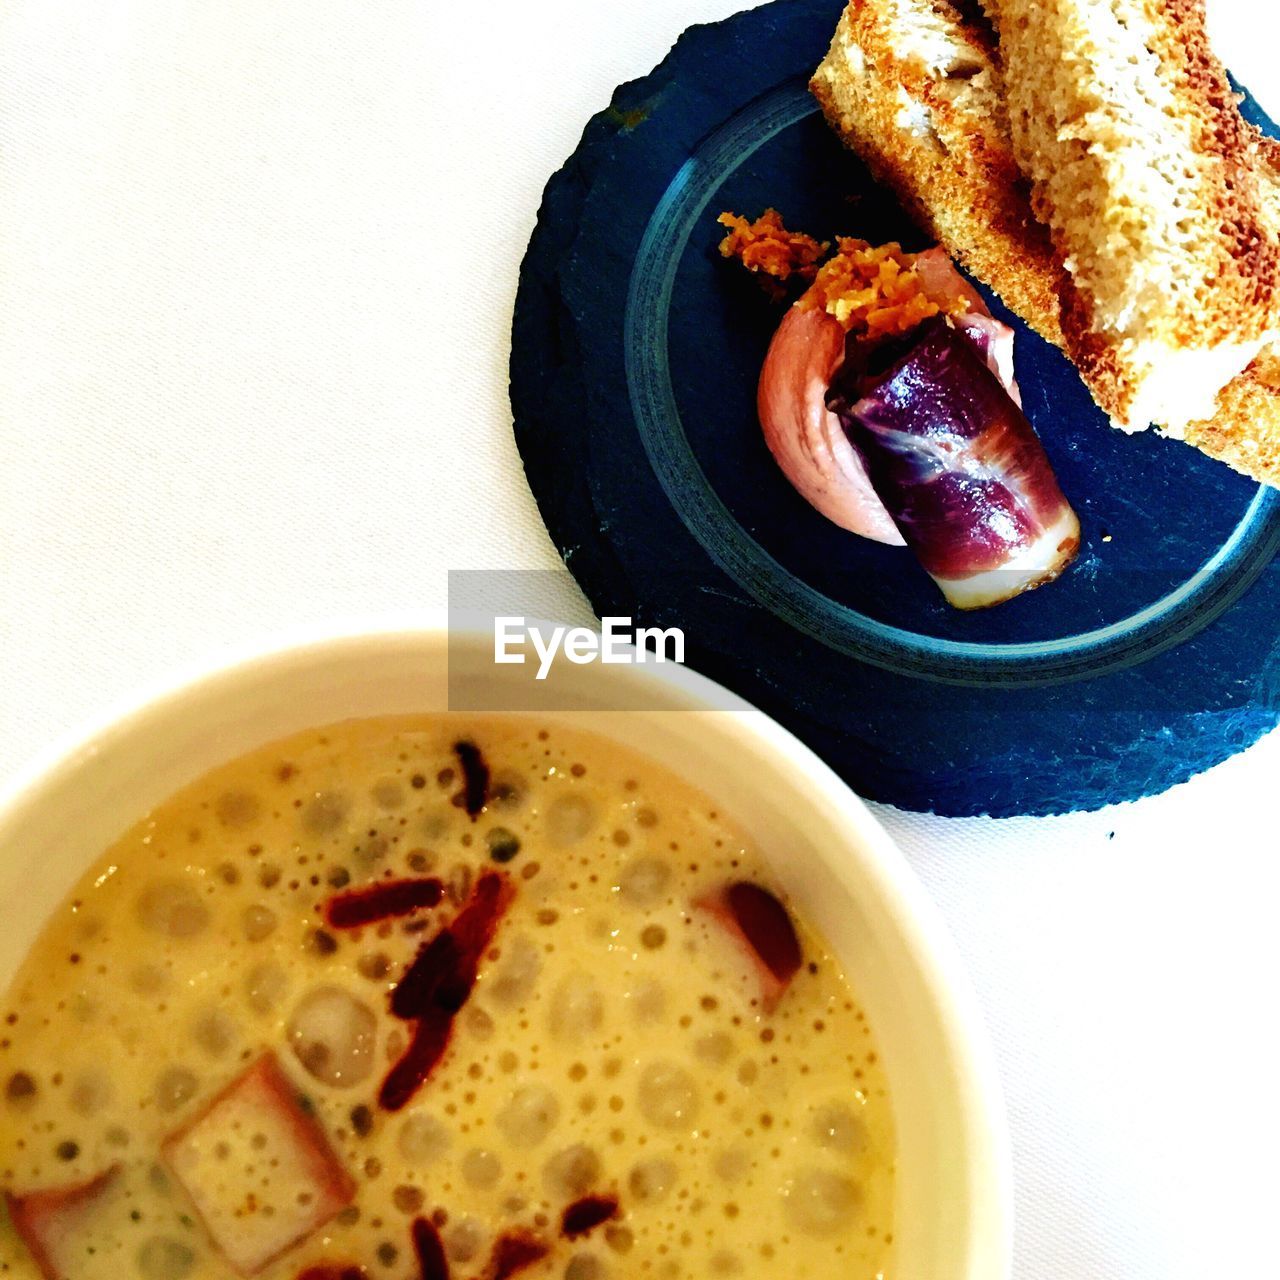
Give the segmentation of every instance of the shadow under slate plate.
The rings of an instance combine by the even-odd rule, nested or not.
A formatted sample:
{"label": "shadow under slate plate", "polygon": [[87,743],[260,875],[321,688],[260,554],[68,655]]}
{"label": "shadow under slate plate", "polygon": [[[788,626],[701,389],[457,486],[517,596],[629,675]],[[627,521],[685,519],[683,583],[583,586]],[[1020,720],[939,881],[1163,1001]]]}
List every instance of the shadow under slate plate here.
{"label": "shadow under slate plate", "polygon": [[[764,445],[755,412],[755,382],[780,312],[742,271],[719,258],[717,214],[726,207],[754,216],[771,204],[802,229],[926,246],[903,212],[827,129],[805,88],[843,7],[831,0],[785,0],[690,32],[652,75],[618,90],[613,105],[590,122],[577,152],[550,182],[522,274],[513,336],[512,393],[518,442],[533,492],[555,542],[597,611],[686,629],[689,661],[785,723],[868,797],[945,814],[1062,812],[1155,793],[1244,748],[1276,724],[1280,707],[1280,496],[1155,433],[1130,438],[1109,427],[1068,361],[992,300],[993,310],[1017,330],[1017,368],[1028,412],[1083,523],[1084,550],[1060,581],[995,609],[965,615],[948,607],[908,552],[847,535],[808,507],[781,476]],[[1252,119],[1275,131],[1251,102]]]}

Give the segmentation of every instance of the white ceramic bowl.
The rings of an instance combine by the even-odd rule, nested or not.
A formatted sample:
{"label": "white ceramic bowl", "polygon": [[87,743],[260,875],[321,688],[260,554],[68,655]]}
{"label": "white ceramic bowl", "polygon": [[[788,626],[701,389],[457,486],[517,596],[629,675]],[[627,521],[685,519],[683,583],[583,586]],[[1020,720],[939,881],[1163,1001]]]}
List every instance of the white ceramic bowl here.
{"label": "white ceramic bowl", "polygon": [[[897,1276],[905,1280],[1005,1280],[1011,1245],[1011,1181],[1007,1138],[992,1059],[978,1009],[939,919],[901,856],[869,811],[815,755],[772,721],[691,672],[675,667],[591,665],[574,669],[557,696],[575,710],[549,713],[641,751],[699,786],[750,830],[802,911],[828,939],[852,976],[881,1047],[893,1093],[898,1135]],[[215,765],[282,736],[341,719],[447,708],[446,664],[452,656],[454,689],[471,688],[501,707],[506,689],[527,688],[527,669],[492,665],[492,637],[410,627],[308,638],[187,679],[133,706],[52,756],[0,799],[0,991],[4,988],[47,917],[94,858],[150,808]],[[640,697],[653,711],[617,711]]]}

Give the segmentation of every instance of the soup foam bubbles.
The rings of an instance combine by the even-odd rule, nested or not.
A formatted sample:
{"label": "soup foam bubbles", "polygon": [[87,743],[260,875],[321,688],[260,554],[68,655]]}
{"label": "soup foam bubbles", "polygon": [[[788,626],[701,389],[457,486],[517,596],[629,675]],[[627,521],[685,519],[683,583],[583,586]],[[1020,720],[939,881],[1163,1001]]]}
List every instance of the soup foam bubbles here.
{"label": "soup foam bubbles", "polygon": [[[81,1280],[233,1280],[160,1149],[265,1051],[271,1051],[357,1189],[350,1205],[261,1273],[264,1280],[297,1280],[312,1265],[340,1263],[395,1280],[412,1273],[412,1221],[434,1221],[457,1280],[484,1274],[497,1240],[520,1231],[546,1242],[549,1254],[520,1274],[530,1280],[660,1280],[714,1276],[871,1280],[892,1257],[893,1133],[888,1088],[854,992],[820,940],[798,922],[805,963],[770,1013],[749,960],[696,905],[737,880],[779,889],[751,839],[696,791],[640,758],[583,734],[521,721],[437,717],[344,724],[275,744],[216,771],[160,807],[94,866],[50,925],[0,1007],[0,1090],[0,1189],[14,1194],[88,1181],[119,1162],[119,1196],[90,1227]],[[513,892],[452,1022],[445,1054],[398,1113],[379,1107],[379,1086],[415,1037],[415,1021],[392,1014],[388,998],[418,954],[464,909],[487,871],[504,875]],[[329,924],[330,900],[389,880],[440,877],[440,904],[351,929]],[[560,1237],[561,1215],[576,1201],[597,1195],[617,1208],[581,1240]],[[13,1228],[0,1225],[0,1269],[7,1280],[41,1280]],[[461,741],[472,744],[489,769],[486,802],[472,818]],[[274,1196],[271,1174],[254,1194]],[[121,872],[96,883],[108,861]]]}

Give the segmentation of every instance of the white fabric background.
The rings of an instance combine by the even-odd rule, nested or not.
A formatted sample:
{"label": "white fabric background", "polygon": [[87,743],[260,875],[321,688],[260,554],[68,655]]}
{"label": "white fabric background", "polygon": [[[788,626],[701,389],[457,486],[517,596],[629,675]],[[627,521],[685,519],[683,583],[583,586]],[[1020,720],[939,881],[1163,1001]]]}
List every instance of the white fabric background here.
{"label": "white fabric background", "polygon": [[[727,15],[737,0],[528,0],[478,5],[409,0],[6,0],[0,19],[0,774],[11,774],[59,733],[169,669],[310,620],[444,603],[447,568],[546,568],[558,563],[527,492],[510,437],[505,364],[515,274],[545,182],[617,83],[648,71],[688,22]],[[1274,1242],[1280,1139],[1274,981],[1280,962],[1274,792],[1280,745],[1276,738],[1173,794],[1104,814],[1038,822],[951,822],[887,812],[885,818],[950,919],[987,1010],[1002,1064],[1017,1149],[1017,1280],[1191,1280],[1280,1277]],[[1209,0],[1224,54],[1243,79],[1280,112],[1274,57],[1280,25],[1258,0]]]}

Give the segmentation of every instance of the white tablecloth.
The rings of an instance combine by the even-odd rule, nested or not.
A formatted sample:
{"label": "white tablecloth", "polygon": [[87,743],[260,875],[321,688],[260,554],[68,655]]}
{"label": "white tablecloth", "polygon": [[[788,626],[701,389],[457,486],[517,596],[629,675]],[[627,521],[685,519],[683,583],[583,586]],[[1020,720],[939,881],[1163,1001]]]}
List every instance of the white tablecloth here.
{"label": "white tablecloth", "polygon": [[[166,670],[306,621],[444,603],[447,568],[548,568],[558,563],[525,486],[509,431],[505,364],[514,279],[544,184],[617,83],[648,71],[687,23],[729,14],[736,0],[537,0],[480,5],[411,0],[7,0],[0,14],[0,778],[14,772],[58,734]],[[1280,1118],[1273,983],[1280,966],[1275,790],[1280,740],[1273,739],[1173,794],[1108,813],[1046,821],[952,822],[888,812],[883,816],[942,906],[970,964],[1001,1058],[1016,1147],[1019,1280],[1199,1280],[1280,1276],[1274,1243]],[[1274,59],[1280,25],[1257,0],[1210,0],[1224,54],[1273,111],[1280,111]]]}

